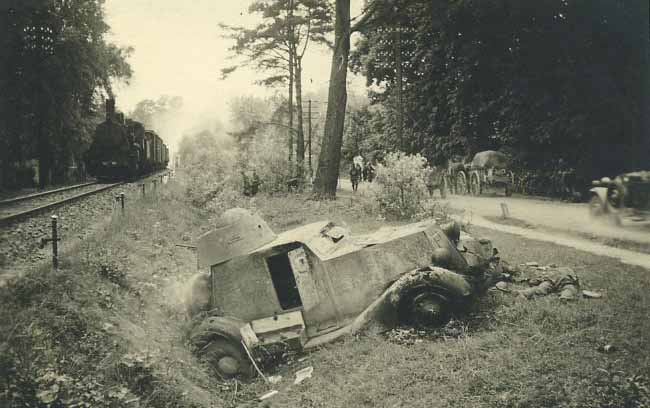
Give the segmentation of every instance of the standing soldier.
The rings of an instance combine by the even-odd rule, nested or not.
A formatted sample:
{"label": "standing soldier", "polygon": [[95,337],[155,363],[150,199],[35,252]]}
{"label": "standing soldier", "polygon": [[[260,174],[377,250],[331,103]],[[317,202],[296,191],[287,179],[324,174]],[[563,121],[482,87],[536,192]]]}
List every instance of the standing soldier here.
{"label": "standing soldier", "polygon": [[354,163],[352,163],[352,165],[350,169],[350,178],[352,185],[353,192],[356,192],[358,187],[359,181],[359,179],[361,175],[361,169],[359,165]]}
{"label": "standing soldier", "polygon": [[258,193],[260,184],[261,184],[261,180],[254,169],[252,174],[251,189],[251,195],[254,196]]}
{"label": "standing soldier", "polygon": [[364,179],[369,182],[373,182],[372,181],[374,177],[374,171],[375,171],[374,167],[370,161],[368,161],[364,169]]}

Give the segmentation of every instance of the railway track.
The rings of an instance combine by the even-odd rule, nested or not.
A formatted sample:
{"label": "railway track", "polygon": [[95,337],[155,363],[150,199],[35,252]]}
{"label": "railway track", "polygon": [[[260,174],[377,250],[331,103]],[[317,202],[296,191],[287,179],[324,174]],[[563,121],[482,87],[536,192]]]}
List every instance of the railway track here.
{"label": "railway track", "polygon": [[92,182],[48,191],[0,201],[0,225],[5,225],[13,221],[36,214],[43,211],[49,210],[80,199],[115,187],[125,183],[122,182],[107,184],[103,184]]}

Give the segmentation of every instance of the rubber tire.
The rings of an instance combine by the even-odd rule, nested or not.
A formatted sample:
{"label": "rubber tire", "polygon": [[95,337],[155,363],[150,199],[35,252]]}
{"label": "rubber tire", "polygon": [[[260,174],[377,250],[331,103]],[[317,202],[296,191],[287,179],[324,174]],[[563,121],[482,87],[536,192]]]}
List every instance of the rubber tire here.
{"label": "rubber tire", "polygon": [[[412,325],[415,327],[425,327],[438,326],[444,324],[449,318],[449,312],[448,308],[449,300],[449,295],[440,293],[441,288],[431,287],[413,288],[401,301],[398,310],[399,319],[404,323]],[[432,295],[428,298],[436,299],[441,311],[441,313],[436,321],[427,321],[422,317],[417,315],[415,311],[416,305],[414,302],[424,300],[427,294]]]}
{"label": "rubber tire", "polygon": [[[224,379],[228,379],[237,377],[246,380],[254,377],[254,367],[242,346],[228,340],[221,338],[212,339],[201,354],[201,360],[207,363]],[[237,367],[235,370],[225,371],[220,367],[219,363],[226,364],[234,363]]]}

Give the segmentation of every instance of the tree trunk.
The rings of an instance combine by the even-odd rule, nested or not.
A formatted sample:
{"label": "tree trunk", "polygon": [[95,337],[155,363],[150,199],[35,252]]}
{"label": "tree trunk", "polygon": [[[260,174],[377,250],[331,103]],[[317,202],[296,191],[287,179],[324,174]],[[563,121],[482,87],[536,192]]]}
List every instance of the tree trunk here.
{"label": "tree trunk", "polygon": [[51,167],[51,150],[47,133],[46,135],[45,122],[45,108],[43,107],[42,96],[38,102],[39,109],[38,110],[39,117],[37,121],[37,126],[36,133],[37,131],[38,148],[39,174],[39,188],[44,189],[49,183],[49,179]]}
{"label": "tree trunk", "polygon": [[288,123],[288,155],[289,171],[291,171],[293,159],[293,131],[294,133],[293,124],[293,115],[294,109],[293,98],[294,76],[294,57],[292,51],[289,54],[289,85],[288,108],[288,116],[289,114]]}
{"label": "tree trunk", "polygon": [[296,176],[302,180],[304,169],[305,145],[304,140],[304,136],[302,108],[302,101],[301,74],[302,76],[301,58],[297,57],[295,59],[295,73],[296,101],[298,113],[297,118],[298,122],[296,146]]}
{"label": "tree trunk", "polygon": [[348,60],[350,48],[350,0],[336,0],[335,41],[330,74],[328,101],[325,126],[317,170],[314,182],[313,191],[317,196],[324,198],[335,198],[338,181],[342,140],[347,99],[346,85]]}
{"label": "tree trunk", "polygon": [[288,148],[289,152],[288,156],[288,167],[290,175],[292,171],[294,135],[293,122],[294,103],[293,98],[294,79],[295,67],[295,49],[293,45],[294,32],[293,31],[293,18],[294,4],[293,0],[289,0],[287,4],[287,24],[289,60],[289,81],[288,112],[289,116],[288,127]]}

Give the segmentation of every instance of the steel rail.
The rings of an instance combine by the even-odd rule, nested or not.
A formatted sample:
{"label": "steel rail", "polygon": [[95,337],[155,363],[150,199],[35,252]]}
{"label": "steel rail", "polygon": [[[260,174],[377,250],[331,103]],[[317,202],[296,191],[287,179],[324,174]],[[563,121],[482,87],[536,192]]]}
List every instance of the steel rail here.
{"label": "steel rail", "polygon": [[99,183],[95,181],[60,188],[41,192],[34,193],[26,195],[3,200],[0,200],[0,206],[17,203],[18,202],[40,197],[42,197],[53,194],[63,192],[80,188]]}
{"label": "steel rail", "polygon": [[0,225],[3,225],[11,221],[27,216],[43,211],[55,208],[64,204],[72,202],[88,196],[96,194],[105,191],[126,183],[124,182],[118,182],[101,187],[97,189],[79,194],[46,204],[26,210],[23,210],[0,218]]}

